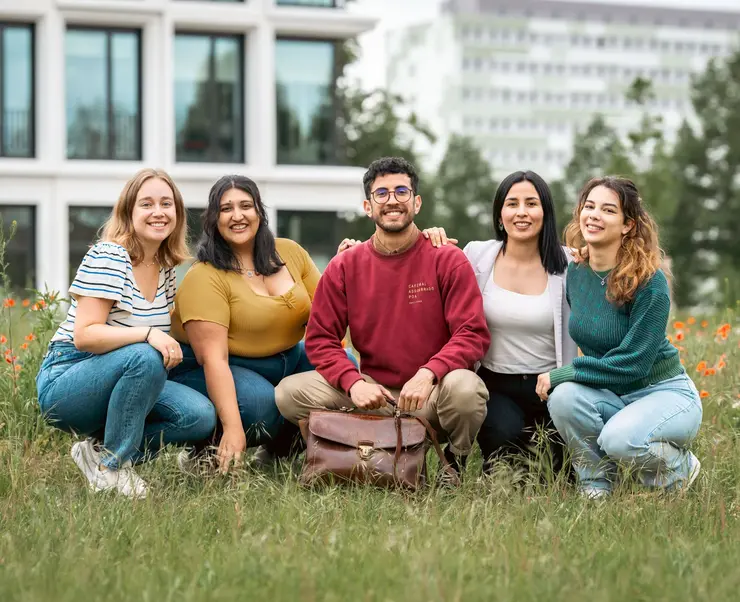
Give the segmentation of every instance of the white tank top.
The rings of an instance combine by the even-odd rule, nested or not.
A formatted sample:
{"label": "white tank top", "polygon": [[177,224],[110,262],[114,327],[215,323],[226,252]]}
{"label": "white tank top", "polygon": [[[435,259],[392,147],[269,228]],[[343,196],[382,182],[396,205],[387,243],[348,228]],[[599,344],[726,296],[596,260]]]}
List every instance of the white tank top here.
{"label": "white tank top", "polygon": [[554,314],[550,297],[549,284],[541,295],[524,295],[503,289],[494,282],[492,273],[483,291],[484,312],[491,335],[491,346],[482,361],[484,367],[494,372],[509,374],[538,374],[547,372],[557,367],[554,329]]}

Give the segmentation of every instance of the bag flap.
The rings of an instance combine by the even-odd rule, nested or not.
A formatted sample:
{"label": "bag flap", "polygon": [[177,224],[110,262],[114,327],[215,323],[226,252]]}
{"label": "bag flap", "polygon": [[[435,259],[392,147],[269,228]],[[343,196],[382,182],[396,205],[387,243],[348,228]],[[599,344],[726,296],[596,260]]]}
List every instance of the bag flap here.
{"label": "bag flap", "polygon": [[[381,449],[395,449],[397,441],[396,426],[392,417],[357,414],[335,411],[312,411],[309,417],[308,426],[311,433],[317,437],[355,448],[362,442]],[[401,418],[402,443],[404,447],[414,446],[423,442],[426,436],[426,429],[419,421],[413,418]]]}

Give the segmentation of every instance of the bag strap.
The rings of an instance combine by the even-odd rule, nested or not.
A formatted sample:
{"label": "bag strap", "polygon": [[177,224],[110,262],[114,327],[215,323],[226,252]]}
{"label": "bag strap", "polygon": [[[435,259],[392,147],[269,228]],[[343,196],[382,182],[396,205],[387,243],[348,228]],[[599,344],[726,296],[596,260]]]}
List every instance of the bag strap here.
{"label": "bag strap", "polygon": [[387,400],[388,404],[395,408],[394,413],[394,419],[396,428],[397,438],[396,448],[394,456],[393,468],[394,472],[394,479],[397,480],[397,464],[400,457],[403,441],[401,422],[401,417],[409,417],[418,420],[425,428],[428,435],[431,440],[442,467],[455,486],[460,485],[460,477],[445,456],[439,443],[436,431],[426,418],[406,412],[401,412],[393,400]]}

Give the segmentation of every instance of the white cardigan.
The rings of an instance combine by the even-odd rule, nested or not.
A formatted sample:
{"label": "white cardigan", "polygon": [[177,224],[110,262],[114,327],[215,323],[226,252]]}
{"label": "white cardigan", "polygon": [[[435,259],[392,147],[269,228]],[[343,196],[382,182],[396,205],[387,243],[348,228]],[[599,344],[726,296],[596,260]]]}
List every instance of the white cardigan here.
{"label": "white cardigan", "polygon": [[[568,322],[570,315],[570,308],[567,302],[565,293],[566,287],[566,280],[565,273],[557,275],[548,274],[548,280],[551,302],[554,313],[554,331],[557,367],[570,364],[577,355],[577,346],[568,334]],[[503,245],[502,241],[491,240],[487,241],[472,241],[464,248],[464,252],[473,267],[481,293],[491,277],[495,261]],[[569,262],[572,261],[570,251],[564,247]]]}

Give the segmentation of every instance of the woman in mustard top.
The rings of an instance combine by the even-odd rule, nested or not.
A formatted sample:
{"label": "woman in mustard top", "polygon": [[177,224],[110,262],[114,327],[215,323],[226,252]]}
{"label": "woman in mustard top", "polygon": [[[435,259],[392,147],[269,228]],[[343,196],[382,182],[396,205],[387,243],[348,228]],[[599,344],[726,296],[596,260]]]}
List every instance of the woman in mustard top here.
{"label": "woman in mustard top", "polygon": [[320,273],[306,251],[289,239],[275,239],[268,227],[267,215],[257,186],[250,178],[235,176],[223,176],[212,186],[204,216],[204,229],[197,250],[197,261],[189,270],[178,288],[172,320],[172,336],[182,344],[183,361],[170,375],[171,379],[191,387],[208,396],[216,407],[222,430],[217,455],[219,465],[225,473],[232,461],[237,462],[248,446],[271,443],[274,451],[276,440],[291,440],[291,426],[285,424],[275,404],[274,388],[285,376],[314,369],[307,360],[302,341]]}

